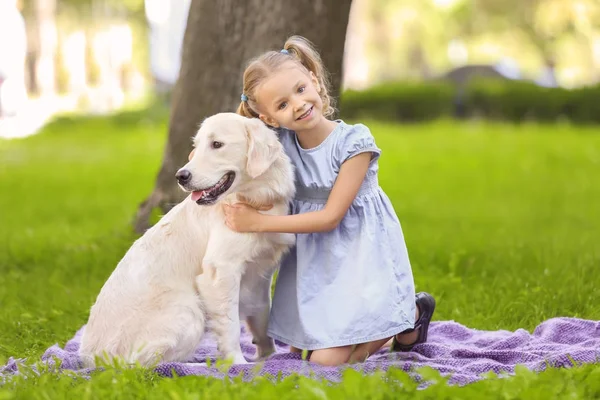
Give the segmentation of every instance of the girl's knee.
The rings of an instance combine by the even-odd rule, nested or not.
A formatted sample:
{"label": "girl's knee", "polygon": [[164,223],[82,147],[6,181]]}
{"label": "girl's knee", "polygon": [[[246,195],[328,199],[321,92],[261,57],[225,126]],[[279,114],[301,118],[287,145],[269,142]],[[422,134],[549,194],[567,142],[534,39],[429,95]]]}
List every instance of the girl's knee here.
{"label": "girl's knee", "polygon": [[358,345],[351,354],[349,358],[350,363],[364,362],[369,357],[373,354],[380,350],[391,338],[384,338],[386,339],[377,340],[370,342],[363,343]]}
{"label": "girl's knee", "polygon": [[328,348],[324,349],[314,350],[310,356],[309,361],[315,363],[325,366],[337,366],[348,362],[354,346],[342,346],[340,347]]}

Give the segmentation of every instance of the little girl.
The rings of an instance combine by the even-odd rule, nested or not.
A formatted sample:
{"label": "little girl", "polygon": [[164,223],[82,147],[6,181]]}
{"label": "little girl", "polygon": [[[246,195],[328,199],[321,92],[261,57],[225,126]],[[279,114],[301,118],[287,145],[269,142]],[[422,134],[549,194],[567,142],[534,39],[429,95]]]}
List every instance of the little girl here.
{"label": "little girl", "polygon": [[391,338],[393,351],[408,351],[416,344],[426,341],[428,328],[435,306],[434,298],[426,293],[415,294],[413,277],[400,223],[390,201],[378,184],[378,159],[381,152],[368,128],[363,124],[350,125],[340,120],[334,121],[327,118],[334,112],[329,94],[327,75],[319,55],[308,40],[292,35],[280,51],[269,51],[251,62],[244,73],[242,101],[237,113],[257,118],[278,131],[280,140],[295,167],[296,193],[289,216],[267,216],[242,203],[226,207],[227,226],[239,232],[280,232],[297,234],[296,246],[282,262],[276,283],[268,332],[271,337],[290,345],[293,352],[309,351],[309,361],[325,365],[336,365],[364,360],[379,349]]}

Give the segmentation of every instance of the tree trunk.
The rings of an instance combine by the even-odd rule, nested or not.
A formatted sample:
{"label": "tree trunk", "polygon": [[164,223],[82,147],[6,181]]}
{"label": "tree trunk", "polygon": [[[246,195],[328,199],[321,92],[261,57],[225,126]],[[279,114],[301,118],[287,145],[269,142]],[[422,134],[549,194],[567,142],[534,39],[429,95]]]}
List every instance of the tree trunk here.
{"label": "tree trunk", "polygon": [[150,226],[149,218],[154,208],[159,207],[165,212],[185,198],[185,194],[178,188],[174,176],[177,169],[184,165],[191,150],[191,139],[203,119],[218,112],[233,111],[237,108],[242,87],[242,74],[248,60],[267,50],[276,50],[282,47],[287,37],[293,34],[299,34],[311,40],[320,52],[325,65],[330,72],[334,96],[338,97],[342,76],[342,61],[351,0],[192,0],[182,47],[182,60],[180,74],[173,93],[168,139],[154,189],[148,198],[141,204],[134,224],[137,232],[141,233]]}

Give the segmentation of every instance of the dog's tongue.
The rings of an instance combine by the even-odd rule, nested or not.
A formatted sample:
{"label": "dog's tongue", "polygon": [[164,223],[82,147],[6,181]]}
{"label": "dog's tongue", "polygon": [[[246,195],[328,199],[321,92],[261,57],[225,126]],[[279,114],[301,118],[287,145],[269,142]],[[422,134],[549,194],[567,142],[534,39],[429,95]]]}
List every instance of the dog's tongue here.
{"label": "dog's tongue", "polygon": [[204,192],[205,191],[194,191],[193,193],[192,191],[191,197],[192,201],[196,202],[197,201],[203,196]]}

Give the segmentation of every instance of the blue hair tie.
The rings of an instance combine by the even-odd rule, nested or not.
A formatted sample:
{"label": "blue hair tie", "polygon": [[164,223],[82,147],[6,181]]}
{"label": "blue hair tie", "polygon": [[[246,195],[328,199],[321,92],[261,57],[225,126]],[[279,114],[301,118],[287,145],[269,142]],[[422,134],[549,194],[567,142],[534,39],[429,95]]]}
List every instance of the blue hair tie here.
{"label": "blue hair tie", "polygon": [[242,102],[246,102],[248,101],[248,97],[243,93],[241,95],[241,100]]}
{"label": "blue hair tie", "polygon": [[285,49],[283,49],[279,51],[281,52],[279,53],[288,54],[289,54],[289,51]]}

